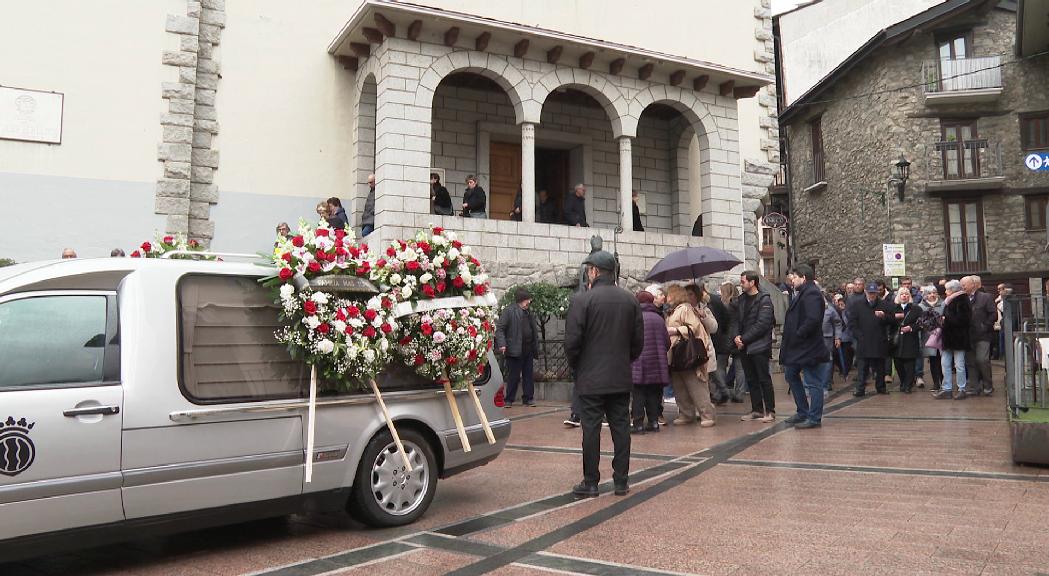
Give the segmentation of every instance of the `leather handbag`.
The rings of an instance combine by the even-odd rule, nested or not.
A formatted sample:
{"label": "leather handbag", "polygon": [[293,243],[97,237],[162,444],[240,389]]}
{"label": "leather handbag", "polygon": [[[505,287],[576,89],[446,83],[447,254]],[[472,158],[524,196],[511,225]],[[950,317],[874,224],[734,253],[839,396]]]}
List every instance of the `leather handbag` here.
{"label": "leather handbag", "polygon": [[709,360],[705,344],[701,339],[697,338],[689,326],[685,326],[688,331],[688,335],[680,337],[676,343],[671,347],[670,352],[669,366],[670,370],[676,372],[694,370],[699,366],[706,363]]}
{"label": "leather handbag", "polygon": [[937,327],[929,333],[929,335],[925,343],[925,347],[932,348],[938,350],[942,350],[942,328]]}

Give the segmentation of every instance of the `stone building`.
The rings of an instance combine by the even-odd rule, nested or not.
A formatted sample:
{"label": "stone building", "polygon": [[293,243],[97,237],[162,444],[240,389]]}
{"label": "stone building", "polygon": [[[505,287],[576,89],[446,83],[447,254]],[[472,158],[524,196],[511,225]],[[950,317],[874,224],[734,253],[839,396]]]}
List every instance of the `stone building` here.
{"label": "stone building", "polygon": [[[94,257],[151,237],[154,231],[184,232],[222,251],[254,252],[270,244],[275,222],[313,216],[313,204],[332,195],[343,198],[355,226],[359,223],[370,172],[377,175],[375,242],[399,236],[430,222],[459,230],[493,268],[498,284],[541,278],[560,281],[573,276],[595,233],[620,254],[626,277],[639,277],[669,250],[688,245],[714,246],[735,253],[750,266],[758,266],[758,214],[779,160],[769,0],[732,3],[711,19],[702,6],[680,0],[663,6],[681,18],[637,13],[633,1],[593,2],[594,10],[475,0],[441,0],[428,7],[391,0],[227,3],[222,0],[170,0],[126,5],[119,17],[67,0],[62,16],[29,2],[0,22],[0,48],[9,54],[17,45],[26,56],[1,72],[0,83],[31,99],[31,89],[60,93],[59,141],[0,138],[0,193],[9,207],[0,255],[23,260],[53,256],[69,243]],[[438,173],[459,205],[466,175],[476,174],[489,195],[489,220],[431,215],[429,173]],[[535,221],[536,192],[544,188],[558,205],[576,182],[586,183],[589,230]],[[93,51],[112,55],[106,81],[86,67],[61,65]],[[78,42],[47,44],[24,23],[46,20],[56,32]],[[631,230],[631,191],[639,193],[644,233]],[[518,188],[523,192],[523,222],[510,221],[508,214]],[[35,227],[42,216],[63,235],[48,234]]]}
{"label": "stone building", "polygon": [[[904,243],[907,275],[923,280],[980,273],[987,283],[1010,279],[1025,292],[1028,278],[1049,276],[1045,218],[1049,186],[1049,172],[1035,172],[1024,165],[1027,154],[1049,150],[1049,55],[1017,42],[1018,14],[1016,3],[985,0],[949,0],[880,31],[830,73],[785,108],[779,118],[785,134],[794,260],[814,264],[818,275],[834,285],[854,276],[883,277],[882,243]],[[894,164],[902,157],[910,162],[908,179],[901,187]],[[790,26],[789,20],[778,20],[778,27]],[[1046,33],[1038,29],[1042,44]]]}

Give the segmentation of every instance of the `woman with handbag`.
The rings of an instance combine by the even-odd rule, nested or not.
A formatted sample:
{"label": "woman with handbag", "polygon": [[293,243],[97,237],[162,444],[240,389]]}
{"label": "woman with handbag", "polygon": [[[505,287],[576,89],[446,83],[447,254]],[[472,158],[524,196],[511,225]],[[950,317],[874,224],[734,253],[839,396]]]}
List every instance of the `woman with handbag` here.
{"label": "woman with handbag", "polygon": [[941,330],[940,326],[944,308],[944,304],[935,286],[930,285],[922,288],[923,300],[918,304],[923,313],[920,322],[921,332],[924,337],[922,356],[928,359],[929,371],[932,377],[933,383],[932,391],[939,391],[943,380],[943,374],[940,354]]}
{"label": "woman with handbag", "polygon": [[900,380],[900,391],[906,394],[912,393],[915,382],[916,360],[921,354],[918,325],[922,315],[920,307],[912,302],[912,297],[908,288],[902,286],[897,293],[897,302],[894,313],[897,323],[894,339],[893,356],[893,361]]}
{"label": "woman with handbag", "polygon": [[700,314],[713,315],[692,305],[685,288],[675,285],[667,288],[667,303],[673,308],[666,322],[671,348],[668,357],[671,369],[671,381],[680,415],[672,422],[676,425],[691,424],[698,419],[702,428],[715,426],[715,411],[710,399],[709,382],[710,360],[716,358],[711,340]]}

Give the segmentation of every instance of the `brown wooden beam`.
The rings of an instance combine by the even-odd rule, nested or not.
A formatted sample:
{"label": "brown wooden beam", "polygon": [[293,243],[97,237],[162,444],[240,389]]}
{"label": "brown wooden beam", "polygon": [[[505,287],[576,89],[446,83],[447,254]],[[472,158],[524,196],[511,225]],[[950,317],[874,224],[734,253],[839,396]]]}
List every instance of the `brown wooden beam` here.
{"label": "brown wooden beam", "polygon": [[450,47],[454,45],[458,39],[459,34],[460,30],[459,27],[451,27],[446,31],[444,35],[443,40],[444,45]]}
{"label": "brown wooden beam", "polygon": [[677,70],[670,75],[669,80],[671,86],[676,86],[680,85],[683,81],[686,73],[684,70]]}
{"label": "brown wooden beam", "polygon": [[721,96],[727,97],[732,96],[734,90],[735,82],[730,80],[723,83],[719,84],[719,92]]}
{"label": "brown wooden beam", "polygon": [[579,59],[579,68],[584,69],[588,69],[592,64],[595,56],[595,52],[591,51],[583,54]]}
{"label": "brown wooden beam", "polygon": [[515,44],[514,49],[514,56],[518,58],[523,58],[527,53],[530,43],[528,39],[523,39]]}
{"label": "brown wooden beam", "polygon": [[638,71],[638,75],[639,79],[643,80],[647,80],[651,75],[653,71],[654,67],[654,63],[648,63],[640,67]]}
{"label": "brown wooden beam", "polygon": [[491,38],[491,32],[484,32],[476,38],[475,43],[475,47],[476,51],[484,52],[488,46]]}
{"label": "brown wooden beam", "polygon": [[382,33],[378,29],[366,27],[362,28],[362,33],[366,39],[369,43],[380,44],[382,43],[384,38]]}
{"label": "brown wooden beam", "polygon": [[736,99],[742,99],[751,98],[755,96],[760,90],[760,86],[751,86],[749,87],[744,87],[734,88],[733,93],[733,97]]}
{"label": "brown wooden beam", "polygon": [[339,55],[341,56],[336,56],[336,59],[345,69],[353,71],[357,71],[359,67],[359,62],[358,58],[354,57],[343,56]]}
{"label": "brown wooden beam", "polygon": [[562,54],[563,50],[563,45],[556,45],[547,52],[547,59],[548,63],[553,64],[557,64]]}
{"label": "brown wooden beam", "polygon": [[374,20],[377,27],[385,36],[390,37],[396,36],[396,27],[393,22],[392,22],[380,13],[374,13]]}
{"label": "brown wooden beam", "polygon": [[408,39],[414,41],[418,39],[421,34],[423,24],[422,20],[414,20],[408,27],[407,35]]}
{"label": "brown wooden beam", "polygon": [[622,70],[625,64],[625,58],[619,58],[612,61],[609,66],[609,73],[614,75],[618,75]]}
{"label": "brown wooden beam", "polygon": [[697,77],[693,81],[693,90],[700,91],[704,89],[707,84],[709,80],[709,75],[702,75]]}
{"label": "brown wooden beam", "polygon": [[357,57],[366,58],[370,56],[370,44],[365,43],[351,42],[350,47],[353,52]]}

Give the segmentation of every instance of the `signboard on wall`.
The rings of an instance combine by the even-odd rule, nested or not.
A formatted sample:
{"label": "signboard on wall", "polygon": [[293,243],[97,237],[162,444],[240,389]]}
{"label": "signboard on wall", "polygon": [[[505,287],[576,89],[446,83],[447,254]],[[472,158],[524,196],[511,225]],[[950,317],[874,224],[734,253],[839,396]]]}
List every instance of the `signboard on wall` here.
{"label": "signboard on wall", "polygon": [[1024,161],[1025,166],[1032,171],[1049,171],[1049,152],[1034,152],[1026,155]]}
{"label": "signboard on wall", "polygon": [[883,244],[883,273],[886,277],[901,276],[906,275],[905,254],[905,248],[904,244]]}
{"label": "signboard on wall", "polygon": [[5,139],[56,144],[60,144],[62,139],[62,127],[64,95],[60,93],[5,87],[0,87],[0,139]]}

